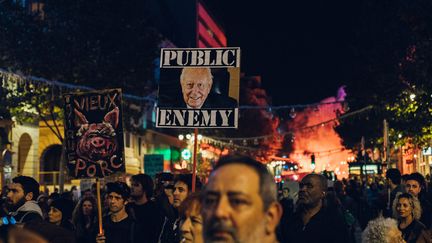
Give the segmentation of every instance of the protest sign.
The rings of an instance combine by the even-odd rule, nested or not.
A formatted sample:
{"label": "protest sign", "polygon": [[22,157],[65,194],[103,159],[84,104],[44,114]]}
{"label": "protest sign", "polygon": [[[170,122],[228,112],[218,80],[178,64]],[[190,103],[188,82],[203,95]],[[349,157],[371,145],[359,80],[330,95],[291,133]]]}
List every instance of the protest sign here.
{"label": "protest sign", "polygon": [[65,141],[67,164],[70,175],[75,178],[102,178],[117,172],[125,172],[124,155],[124,147],[121,104],[122,100],[121,89],[112,89],[99,91],[65,95]]}
{"label": "protest sign", "polygon": [[160,63],[161,73],[160,79],[156,126],[163,128],[185,127],[194,128],[237,128],[238,118],[239,85],[240,73],[240,48],[163,48],[161,51],[161,59]]}

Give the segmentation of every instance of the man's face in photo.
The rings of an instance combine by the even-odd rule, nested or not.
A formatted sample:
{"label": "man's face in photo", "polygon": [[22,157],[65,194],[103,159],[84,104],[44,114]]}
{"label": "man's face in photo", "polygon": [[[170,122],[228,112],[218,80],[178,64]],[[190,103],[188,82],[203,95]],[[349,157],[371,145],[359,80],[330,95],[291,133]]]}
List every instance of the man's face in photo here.
{"label": "man's face in photo", "polygon": [[212,85],[212,80],[210,71],[208,69],[200,68],[184,68],[181,79],[181,86],[184,100],[188,107],[192,108],[197,109],[201,108],[210,92]]}

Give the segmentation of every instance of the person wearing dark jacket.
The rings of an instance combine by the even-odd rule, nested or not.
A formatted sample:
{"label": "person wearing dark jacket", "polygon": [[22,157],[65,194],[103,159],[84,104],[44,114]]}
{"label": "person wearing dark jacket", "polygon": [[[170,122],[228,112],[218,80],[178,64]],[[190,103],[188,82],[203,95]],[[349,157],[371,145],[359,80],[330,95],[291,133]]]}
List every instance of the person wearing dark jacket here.
{"label": "person wearing dark jacket", "polygon": [[421,216],[421,208],[419,200],[414,196],[408,193],[402,193],[396,197],[393,206],[394,217],[398,219],[398,226],[401,232],[404,239],[407,243],[430,243],[431,241],[430,233],[428,232],[426,228],[419,220]]}
{"label": "person wearing dark jacket", "polygon": [[[174,198],[173,207],[175,211],[175,218],[170,218],[166,216],[162,224],[162,227],[158,242],[163,243],[178,243],[181,239],[179,226],[180,224],[180,219],[178,213],[178,209],[183,201],[187,198],[188,195],[192,193],[192,174],[179,174],[174,180]],[[202,185],[198,178],[196,178],[196,190],[199,191]]]}
{"label": "person wearing dark jacket", "polygon": [[385,206],[383,210],[383,215],[386,217],[391,217],[393,214],[392,210],[392,206],[396,196],[399,194],[404,192],[404,189],[401,184],[401,174],[399,170],[395,168],[387,169],[386,176],[388,186]]}
{"label": "person wearing dark jacket", "polygon": [[31,221],[43,221],[43,214],[41,209],[35,200],[36,200],[39,195],[39,183],[34,179],[30,177],[24,176],[19,176],[12,179],[12,183],[8,185],[7,202],[7,207],[9,212],[9,216],[13,216],[18,223],[22,223],[24,224]]}
{"label": "person wearing dark jacket", "polygon": [[407,178],[405,185],[407,192],[411,194],[416,197],[420,202],[422,210],[422,214],[420,220],[420,222],[424,224],[426,228],[430,229],[432,224],[432,206],[429,200],[427,199],[426,194],[426,187],[427,189],[425,178],[424,180],[424,176],[417,172],[409,175]]}
{"label": "person wearing dark jacket", "polygon": [[72,232],[76,231],[75,230],[75,228],[71,221],[72,212],[73,208],[73,201],[68,199],[62,198],[61,198],[54,200],[50,205],[50,210],[48,214],[48,219],[50,223],[60,226]]}
{"label": "person wearing dark jacket", "polygon": [[336,214],[335,211],[325,208],[323,202],[326,196],[327,186],[327,180],[324,176],[317,174],[309,174],[303,178],[299,185],[299,189],[297,205],[297,209],[292,219],[284,225],[280,225],[280,241],[286,243],[300,243],[304,242],[313,243],[344,243],[349,242],[348,228],[344,221],[342,215]]}
{"label": "person wearing dark jacket", "polygon": [[126,205],[130,196],[130,189],[125,182],[112,182],[106,184],[107,190],[107,194],[110,214],[103,218],[103,227],[104,229],[103,234],[99,234],[96,238],[96,243],[125,243],[146,242],[145,239],[139,239],[139,231],[133,218],[129,216],[126,210]]}
{"label": "person wearing dark jacket", "polygon": [[140,227],[141,237],[145,239],[149,243],[157,243],[163,221],[163,215],[159,206],[152,200],[154,184],[152,179],[149,175],[143,174],[138,174],[131,177],[131,197],[133,200],[133,202],[128,204],[131,212],[133,212],[133,216],[136,221]]}

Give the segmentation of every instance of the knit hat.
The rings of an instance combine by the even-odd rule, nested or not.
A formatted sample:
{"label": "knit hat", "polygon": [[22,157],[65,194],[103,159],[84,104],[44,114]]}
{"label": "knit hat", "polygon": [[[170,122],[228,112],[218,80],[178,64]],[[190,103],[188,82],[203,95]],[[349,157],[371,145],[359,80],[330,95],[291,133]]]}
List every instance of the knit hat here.
{"label": "knit hat", "polygon": [[64,221],[69,219],[72,217],[73,205],[73,201],[68,199],[62,198],[60,198],[53,201],[52,202],[50,206],[55,208],[61,211],[62,213],[62,221]]}

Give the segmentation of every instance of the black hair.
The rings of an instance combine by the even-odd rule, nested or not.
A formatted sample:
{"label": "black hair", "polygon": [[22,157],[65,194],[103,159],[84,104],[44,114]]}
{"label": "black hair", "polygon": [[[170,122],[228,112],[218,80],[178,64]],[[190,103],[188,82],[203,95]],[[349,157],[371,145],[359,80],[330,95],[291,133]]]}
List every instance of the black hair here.
{"label": "black hair", "polygon": [[152,179],[149,175],[145,174],[136,174],[138,175],[133,175],[131,178],[132,181],[138,182],[142,186],[143,190],[145,193],[147,198],[149,199],[153,196],[154,184],[154,183]]}
{"label": "black hair", "polygon": [[[189,192],[192,192],[192,181],[193,175],[191,174],[178,174],[174,179],[174,185],[178,182],[182,182],[186,184]],[[195,187],[196,191],[198,191],[202,188],[202,184],[198,177],[196,177],[196,182]]]}
{"label": "black hair", "polygon": [[399,185],[401,182],[401,174],[399,170],[394,168],[390,168],[392,169],[388,169],[386,173],[386,178],[391,180],[394,183],[392,184]]}
{"label": "black hair", "polygon": [[423,193],[426,188],[426,181],[422,174],[418,173],[419,172],[415,172],[411,174],[407,177],[406,181],[407,180],[414,180],[418,182],[421,188],[421,192]]}
{"label": "black hair", "polygon": [[268,209],[272,203],[277,201],[277,190],[275,182],[273,177],[265,165],[251,158],[246,156],[232,155],[221,157],[214,168],[213,173],[223,166],[235,164],[240,164],[249,167],[254,170],[257,174],[259,178],[259,190],[260,196],[263,202],[264,210]]}
{"label": "black hair", "polygon": [[18,176],[14,178],[13,177],[12,182],[15,183],[20,184],[22,187],[24,191],[25,195],[31,192],[33,195],[32,199],[30,200],[36,200],[38,197],[40,192],[39,191],[39,184],[34,178],[26,176]]}
{"label": "black hair", "polygon": [[118,181],[114,182],[110,182],[106,184],[107,191],[106,192],[107,195],[113,192],[117,193],[118,194],[125,200],[129,199],[130,195],[130,191],[131,192],[129,187],[126,183]]}

